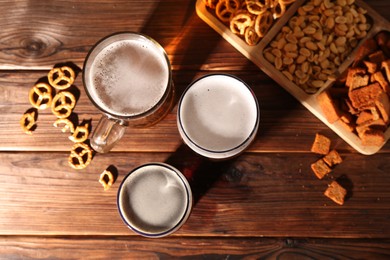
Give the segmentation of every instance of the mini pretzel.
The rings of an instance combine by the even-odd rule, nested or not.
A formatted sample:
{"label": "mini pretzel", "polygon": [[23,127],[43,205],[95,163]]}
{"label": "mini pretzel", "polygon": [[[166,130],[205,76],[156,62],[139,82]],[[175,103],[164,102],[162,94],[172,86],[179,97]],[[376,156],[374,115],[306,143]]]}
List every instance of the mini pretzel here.
{"label": "mini pretzel", "polygon": [[273,1],[271,0],[245,0],[248,11],[253,14],[258,15],[263,13],[267,11],[267,10],[270,6],[270,1]]}
{"label": "mini pretzel", "polygon": [[35,113],[33,110],[32,112],[23,114],[22,119],[21,117],[20,123],[21,127],[26,134],[32,134],[31,128],[35,125]]}
{"label": "mini pretzel", "polygon": [[75,169],[83,169],[88,166],[92,159],[92,151],[90,147],[87,144],[83,143],[75,143],[72,148],[70,155],[68,159],[68,162],[71,167]]}
{"label": "mini pretzel", "polygon": [[61,124],[64,124],[63,128],[60,130],[65,133],[65,132],[69,130],[70,133],[73,133],[74,131],[74,126],[72,122],[68,119],[64,118],[58,118],[53,124],[54,127],[58,127],[60,123]]}
{"label": "mini pretzel", "polygon": [[230,28],[232,32],[236,34],[243,35],[245,34],[245,31],[253,22],[251,15],[248,13],[245,12],[234,15],[230,22]]}
{"label": "mini pretzel", "polygon": [[89,125],[88,123],[82,126],[77,126],[73,133],[73,135],[69,136],[69,139],[74,142],[76,143],[80,143],[85,141],[86,140],[87,140],[89,134],[89,130],[88,129]]}
{"label": "mini pretzel", "polygon": [[[105,191],[109,189],[112,185],[114,181],[114,179],[113,175],[110,171],[106,170],[104,170],[104,172],[100,175],[99,182],[100,183],[103,185]],[[108,177],[108,181],[107,179]]]}
{"label": "mini pretzel", "polygon": [[63,91],[57,94],[54,98],[51,106],[53,114],[55,115],[59,118],[66,118],[71,114],[72,110],[75,106],[76,102],[76,100],[74,96],[71,92]]}
{"label": "mini pretzel", "polygon": [[52,89],[48,84],[44,83],[37,83],[37,84],[33,86],[29,93],[29,100],[33,107],[37,108],[38,109],[45,109],[50,106],[50,105],[52,101]]}
{"label": "mini pretzel", "polygon": [[255,21],[255,30],[259,37],[263,37],[272,25],[273,21],[273,17],[271,12],[269,11],[267,11],[263,13],[259,15],[258,15]]}
{"label": "mini pretzel", "polygon": [[240,2],[237,0],[222,0],[220,1],[219,1],[216,7],[216,14],[219,19],[224,22],[229,22],[232,16],[235,12],[239,10],[240,6]]}
{"label": "mini pretzel", "polygon": [[63,90],[68,88],[73,84],[75,77],[75,72],[70,67],[64,66],[60,68],[54,68],[48,72],[48,80],[50,84],[51,85],[55,88],[59,90]]}
{"label": "mini pretzel", "polygon": [[284,15],[284,14],[286,11],[286,5],[283,3],[279,1],[278,1],[276,5],[274,6],[272,10],[273,12],[273,18],[275,19],[279,18]]}
{"label": "mini pretzel", "polygon": [[259,42],[260,38],[257,34],[254,27],[253,26],[249,26],[251,27],[246,28],[245,33],[245,40],[248,45],[253,46],[257,44]]}

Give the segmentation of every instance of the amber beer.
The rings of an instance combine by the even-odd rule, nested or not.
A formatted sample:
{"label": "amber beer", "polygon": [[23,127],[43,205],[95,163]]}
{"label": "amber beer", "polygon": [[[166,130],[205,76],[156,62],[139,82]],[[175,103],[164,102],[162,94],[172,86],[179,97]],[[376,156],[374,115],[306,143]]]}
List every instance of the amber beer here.
{"label": "amber beer", "polygon": [[175,168],[167,164],[161,163],[150,163],[141,166],[135,169],[128,174],[122,182],[118,191],[117,202],[120,215],[127,226],[138,234],[148,237],[161,237],[166,236],[176,231],[185,223],[191,212],[193,202],[191,188],[185,177]]}
{"label": "amber beer", "polygon": [[179,102],[177,120],[179,131],[184,142],[193,150],[200,155],[213,159],[227,159],[235,156],[244,151],[255,138],[259,126],[260,114],[258,102],[255,96],[249,87],[241,80],[231,75],[225,74],[212,74],[201,78],[195,81],[186,89]]}
{"label": "amber beer", "polygon": [[172,84],[170,63],[164,50],[159,44],[149,37],[141,34],[128,32],[111,35],[98,42],[89,53],[84,64],[83,73],[84,85],[88,96],[95,106],[101,110],[106,116],[102,118],[91,139],[91,144],[96,151],[103,152],[110,150],[113,145],[123,134],[124,130],[121,126],[147,127],[157,122],[169,112],[173,102],[173,84]]}

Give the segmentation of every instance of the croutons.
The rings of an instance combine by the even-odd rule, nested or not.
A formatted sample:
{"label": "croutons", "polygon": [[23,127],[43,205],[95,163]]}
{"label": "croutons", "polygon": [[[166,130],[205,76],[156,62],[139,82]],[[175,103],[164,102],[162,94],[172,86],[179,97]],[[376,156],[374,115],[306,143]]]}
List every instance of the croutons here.
{"label": "croutons", "polygon": [[343,205],[344,203],[345,197],[347,193],[346,189],[345,189],[336,181],[332,181],[329,185],[327,189],[325,190],[324,195],[331,199],[332,200],[336,203],[340,205]]}

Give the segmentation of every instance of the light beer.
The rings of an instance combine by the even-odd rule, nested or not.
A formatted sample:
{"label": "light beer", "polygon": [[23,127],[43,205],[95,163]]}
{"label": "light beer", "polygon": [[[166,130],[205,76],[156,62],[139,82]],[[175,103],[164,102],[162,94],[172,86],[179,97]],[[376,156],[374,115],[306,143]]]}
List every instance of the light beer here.
{"label": "light beer", "polygon": [[178,125],[179,131],[185,143],[197,153],[206,157],[214,159],[226,159],[235,156],[241,152],[253,141],[259,126],[260,113],[257,100],[251,90],[244,82],[233,76],[224,74],[216,74],[214,75],[208,75],[193,82],[185,91],[180,100],[178,108]]}
{"label": "light beer", "polygon": [[171,72],[170,62],[163,48],[155,41],[149,37],[138,33],[128,32],[123,32],[107,36],[96,44],[87,55],[83,68],[83,79],[86,92],[92,102],[103,114],[91,137],[91,145],[95,151],[103,153],[110,151],[119,139],[123,136],[126,126],[143,127],[148,127],[158,122],[167,115],[172,107],[174,99],[174,91]]}
{"label": "light beer", "polygon": [[187,220],[192,208],[192,194],[191,189],[185,177],[175,168],[169,165],[161,163],[151,163],[139,167],[133,170],[123,181],[118,192],[118,206],[120,214],[125,223],[134,231],[144,236],[151,237],[161,237],[170,234],[178,229]]}

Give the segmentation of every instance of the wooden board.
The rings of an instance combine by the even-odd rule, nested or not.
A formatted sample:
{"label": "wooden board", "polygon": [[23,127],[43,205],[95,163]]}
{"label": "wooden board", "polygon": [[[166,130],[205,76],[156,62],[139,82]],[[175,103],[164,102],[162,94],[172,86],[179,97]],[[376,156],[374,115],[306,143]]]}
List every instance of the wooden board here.
{"label": "wooden board", "polygon": [[[390,191],[387,185],[390,181],[390,154],[379,154],[371,156],[369,161],[363,160],[364,156],[359,154],[341,154],[345,162],[335,168],[329,176],[322,180],[317,179],[310,169],[310,164],[319,158],[315,155],[300,153],[293,154],[283,153],[244,154],[235,160],[224,162],[211,162],[194,155],[185,145],[173,153],[112,153],[95,156],[90,166],[83,170],[72,170],[67,163],[68,152],[48,152],[0,153],[0,180],[0,235],[100,235],[113,235],[136,236],[123,223],[119,216],[116,206],[116,195],[119,184],[129,171],[142,164],[152,162],[166,162],[176,167],[188,177],[194,194],[194,207],[189,219],[180,230],[171,236],[230,236],[253,237],[294,237],[297,233],[301,237],[366,238],[368,233],[371,238],[387,238],[390,233]],[[346,204],[340,207],[322,194],[329,183],[336,178],[349,190]],[[98,180],[99,174],[110,165],[114,165],[117,170],[117,178],[111,189],[105,193]]]}
{"label": "wooden board", "polygon": [[[362,154],[370,155],[379,151],[384,146],[364,146],[357,135],[346,130],[340,122],[329,123],[318,104],[316,97],[324,90],[331,87],[335,81],[329,80],[314,94],[307,94],[298,86],[287,78],[269,62],[263,57],[263,51],[280,31],[283,26],[288,22],[290,18],[294,16],[297,10],[307,0],[299,0],[289,7],[284,15],[279,19],[275,23],[256,46],[249,46],[243,39],[236,35],[222,22],[206,8],[203,0],[197,0],[196,9],[199,16],[202,19],[214,29],[246,57],[254,63],[294,97],[311,112],[355,149]],[[385,30],[390,32],[390,24],[386,19],[382,17],[373,9],[361,0],[357,0],[355,5],[365,8],[369,17],[373,20],[371,28],[366,37],[360,41],[359,45],[354,49],[350,55],[339,67],[338,74],[342,74],[349,66],[353,61],[357,51],[360,46],[365,40],[373,37],[379,32]],[[390,137],[390,127],[385,133],[386,142]]]}
{"label": "wooden board", "polygon": [[294,239],[286,238],[282,239],[264,238],[191,238],[181,237],[177,238],[149,239],[129,237],[93,237],[89,238],[81,237],[64,238],[60,237],[30,237],[26,238],[14,237],[1,237],[0,242],[0,254],[3,258],[10,259],[101,259],[196,259],[317,259],[364,259],[387,260],[390,256],[389,250],[390,240],[367,240],[323,239]]}

